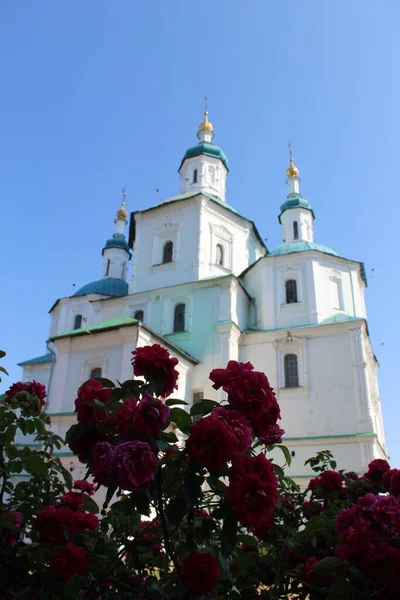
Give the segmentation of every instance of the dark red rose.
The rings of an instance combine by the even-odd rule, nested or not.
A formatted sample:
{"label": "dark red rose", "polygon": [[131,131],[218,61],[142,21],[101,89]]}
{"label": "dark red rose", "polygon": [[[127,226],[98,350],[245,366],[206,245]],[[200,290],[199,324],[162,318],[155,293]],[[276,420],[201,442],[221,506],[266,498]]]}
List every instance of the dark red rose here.
{"label": "dark red rose", "polygon": [[236,361],[229,361],[226,369],[215,369],[210,374],[210,378],[214,383],[214,388],[218,390],[221,386],[228,395],[228,402],[235,409],[243,413],[249,421],[253,429],[254,434],[258,437],[268,434],[268,428],[276,423],[280,416],[280,410],[274,393],[265,374],[254,370],[253,366],[249,363],[240,363]]}
{"label": "dark red rose", "polygon": [[116,414],[111,418],[111,422],[121,433],[128,429],[131,429],[133,420],[136,410],[138,402],[136,398],[132,397],[129,397],[124,400],[124,402],[117,405]]}
{"label": "dark red rose", "polygon": [[269,425],[264,434],[265,435],[259,436],[260,441],[262,441],[266,446],[277,444],[282,444],[282,436],[284,435],[285,431],[276,424],[273,425]]}
{"label": "dark red rose", "polygon": [[72,492],[68,492],[62,496],[60,500],[60,505],[68,507],[74,510],[77,510],[82,508],[84,504],[84,499],[80,493]]}
{"label": "dark red rose", "polygon": [[304,516],[307,520],[311,518],[313,516],[319,515],[323,510],[323,506],[321,503],[314,501],[305,501],[302,507],[302,511]]}
{"label": "dark red rose", "polygon": [[221,575],[220,571],[218,570],[219,562],[217,558],[208,553],[203,554],[193,550],[185,559],[181,571],[181,579],[184,584],[194,596],[201,596],[208,595],[214,591],[216,582],[220,579]]}
{"label": "dark red rose", "polygon": [[78,458],[81,463],[86,463],[91,459],[94,446],[99,442],[106,442],[108,438],[106,435],[99,433],[95,426],[84,432],[80,436],[76,435],[79,431],[80,424],[73,424],[67,432],[67,442],[70,449]]}
{"label": "dark red rose", "polygon": [[75,410],[79,422],[93,422],[102,423],[108,420],[108,416],[106,410],[99,407],[94,404],[95,400],[105,405],[109,402],[112,391],[112,388],[106,388],[98,381],[92,378],[83,385],[78,391],[78,396],[75,401]]}
{"label": "dark red rose", "polygon": [[338,491],[342,489],[343,485],[343,478],[341,474],[335,471],[331,470],[326,471],[322,472],[319,478],[319,484],[321,488],[325,491]]}
{"label": "dark red rose", "polygon": [[154,435],[164,426],[168,419],[170,414],[170,408],[161,401],[153,397],[146,392],[138,405],[133,418],[132,427],[138,434],[146,436]]}
{"label": "dark red rose", "polygon": [[348,530],[355,520],[360,514],[361,511],[360,506],[356,505],[349,508],[344,509],[337,515],[336,520],[336,531],[341,532]]}
{"label": "dark red rose", "polygon": [[303,566],[301,573],[301,578],[307,583],[311,583],[313,577],[315,565],[318,563],[318,559],[314,557],[309,557]]}
{"label": "dark red rose", "polygon": [[[30,382],[18,382],[14,384],[5,392],[6,396],[5,402],[10,404],[16,402],[18,407],[28,412],[36,414],[40,414],[42,408],[45,404],[44,398],[46,397],[46,387],[35,381]],[[20,393],[25,392],[25,395]],[[20,394],[17,398],[17,394]]]}
{"label": "dark red rose", "polygon": [[391,585],[400,583],[400,549],[392,547],[387,542],[381,542],[380,544],[370,549],[362,561],[362,568],[367,576],[379,582],[383,585]]}
{"label": "dark red rose", "polygon": [[40,540],[41,541],[53,546],[54,545],[60,546],[65,544],[65,535],[64,531],[70,531],[71,529],[74,513],[70,508],[64,507],[57,507],[52,505],[44,508],[37,516],[34,523],[34,528],[38,531]]}
{"label": "dark red rose", "polygon": [[84,530],[91,531],[95,530],[99,523],[97,516],[92,513],[87,512],[83,513],[83,512],[79,510],[75,512],[71,523],[70,530],[73,533]]}
{"label": "dark red rose", "polygon": [[259,554],[259,548],[256,546],[254,546],[246,544],[241,544],[241,550],[247,554]]}
{"label": "dark red rose", "polygon": [[390,470],[390,465],[386,460],[380,459],[375,459],[369,463],[368,470],[364,477],[371,480],[379,482],[382,480],[384,474]]}
{"label": "dark red rose", "polygon": [[400,496],[400,470],[396,469],[391,469],[384,473],[383,480],[388,486],[390,492],[395,496]]}
{"label": "dark red rose", "polygon": [[272,524],[272,515],[278,500],[277,486],[278,482],[273,470],[272,464],[263,454],[259,454],[255,457],[243,456],[234,459],[232,466],[229,470],[229,486],[227,492],[227,497],[233,510],[241,523],[246,526],[259,536],[263,536]]}
{"label": "dark red rose", "polygon": [[319,477],[315,477],[317,478],[313,478],[309,481],[308,488],[309,489],[313,491],[316,491],[319,485]]}
{"label": "dark red rose", "polygon": [[137,441],[127,441],[116,446],[112,454],[111,471],[112,478],[118,486],[125,490],[135,491],[140,488],[148,488],[154,480],[155,474],[158,464],[158,460],[148,443]]}
{"label": "dark red rose", "polygon": [[133,356],[132,363],[134,367],[134,375],[137,377],[143,376],[149,382],[155,385],[158,394],[164,398],[172,394],[173,390],[178,389],[177,382],[179,374],[175,367],[179,362],[177,358],[172,358],[167,350],[158,344],[140,347],[132,352]]}
{"label": "dark red rose", "polygon": [[93,464],[92,469],[94,481],[100,484],[106,484],[109,479],[110,479],[111,471],[110,467],[112,454],[113,450],[111,446],[108,442],[98,442],[93,449]]}
{"label": "dark red rose", "polygon": [[96,489],[95,485],[85,480],[75,480],[73,483],[73,488],[76,489],[80,490],[90,496],[94,494]]}
{"label": "dark red rose", "polygon": [[237,444],[237,448],[236,455],[243,454],[251,445],[253,441],[252,430],[250,424],[244,415],[238,411],[234,410],[230,410],[223,407],[218,407],[212,410],[211,416],[219,419],[225,422],[233,432],[235,436]]}
{"label": "dark red rose", "polygon": [[57,578],[62,582],[66,582],[75,575],[79,575],[82,576],[86,574],[88,570],[88,559],[86,551],[72,543],[68,543],[65,547],[57,552],[54,556],[52,562],[52,566],[55,570]]}
{"label": "dark red rose", "polygon": [[186,449],[189,455],[195,458],[198,463],[205,465],[208,470],[213,471],[220,469],[237,454],[237,440],[234,432],[224,419],[222,419],[211,415],[201,419],[198,423],[191,425],[189,438],[186,443]]}
{"label": "dark red rose", "polygon": [[364,552],[370,548],[372,540],[372,531],[369,522],[359,516],[349,528],[341,532],[341,545],[335,548],[334,551],[335,555],[344,559],[350,559],[357,553]]}
{"label": "dark red rose", "polygon": [[354,471],[348,471],[350,472],[345,472],[344,475],[346,478],[357,481],[358,480],[360,479],[357,473],[353,472]]}
{"label": "dark red rose", "polygon": [[1,527],[0,538],[0,544],[1,546],[9,548],[15,545],[20,535],[20,531],[18,531],[21,527],[23,520],[21,513],[11,510],[7,512],[11,519],[11,523],[17,530],[11,528],[6,526]]}

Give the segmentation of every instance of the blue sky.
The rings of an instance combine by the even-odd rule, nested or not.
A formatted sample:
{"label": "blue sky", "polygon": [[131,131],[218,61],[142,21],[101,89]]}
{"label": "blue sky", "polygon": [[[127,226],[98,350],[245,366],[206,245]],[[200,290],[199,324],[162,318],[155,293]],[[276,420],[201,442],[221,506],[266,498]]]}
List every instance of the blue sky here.
{"label": "blue sky", "polygon": [[315,237],[347,257],[365,261],[369,283],[366,297],[371,337],[380,365],[380,382],[389,452],[394,463],[400,464],[397,385],[400,281],[398,276],[399,210],[398,194],[400,102],[400,38],[398,34],[400,6],[397,0],[353,0],[349,2],[243,0],[161,1],[107,0],[19,2],[0,0],[0,64],[2,87],[0,98],[0,158],[1,244],[0,346],[8,352],[6,363],[11,375],[1,389],[21,375],[15,363],[42,353],[49,325],[48,309],[57,298],[72,294],[74,282],[78,287],[100,277],[102,245],[113,230],[113,220],[123,186],[127,188],[129,210],[141,209],[178,192],[177,169],[185,149],[194,143],[206,93],[217,142],[226,152],[230,165],[228,202],[255,222],[271,250],[281,242],[278,210],[287,193],[284,173],[288,159],[287,142],[291,141],[296,162],[301,170],[301,190],[316,211]]}

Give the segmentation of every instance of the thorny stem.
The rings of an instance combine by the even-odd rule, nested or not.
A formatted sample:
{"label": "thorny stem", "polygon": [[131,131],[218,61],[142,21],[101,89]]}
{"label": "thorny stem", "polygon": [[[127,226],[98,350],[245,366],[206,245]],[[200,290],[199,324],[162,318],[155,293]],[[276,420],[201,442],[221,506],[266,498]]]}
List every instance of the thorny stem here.
{"label": "thorny stem", "polygon": [[0,446],[0,466],[2,471],[2,475],[3,479],[1,488],[0,493],[0,503],[3,503],[3,498],[7,481],[7,477],[4,458],[4,450],[3,446]]}
{"label": "thorny stem", "polygon": [[162,476],[161,468],[159,468],[157,474],[157,490],[158,506],[158,510],[161,521],[163,531],[165,546],[166,550],[176,569],[179,573],[179,565],[177,560],[172,549],[165,517],[163,502],[161,482],[161,474]]}

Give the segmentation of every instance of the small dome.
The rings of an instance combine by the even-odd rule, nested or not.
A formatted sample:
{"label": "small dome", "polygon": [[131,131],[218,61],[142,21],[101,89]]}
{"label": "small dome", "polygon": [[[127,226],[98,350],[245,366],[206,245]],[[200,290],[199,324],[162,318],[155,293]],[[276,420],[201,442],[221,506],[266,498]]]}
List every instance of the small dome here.
{"label": "small dome", "polygon": [[208,131],[213,132],[213,127],[212,123],[208,121],[208,111],[205,111],[204,114],[204,120],[199,126],[199,131]]}
{"label": "small dome", "polygon": [[116,214],[117,218],[121,219],[126,220],[128,213],[125,208],[125,202],[123,201],[121,205],[121,207],[117,212]]}
{"label": "small dome", "polygon": [[105,249],[112,248],[119,248],[123,249],[130,254],[130,249],[128,244],[124,236],[120,234],[114,234],[113,238],[108,239],[103,250],[103,254]]}
{"label": "small dome", "polygon": [[299,173],[299,169],[295,166],[292,157],[290,160],[290,164],[287,170],[286,169],[286,174],[288,178],[293,178],[298,177]]}
{"label": "small dome", "polygon": [[180,166],[178,172],[182,166],[183,162],[188,158],[196,156],[203,155],[210,156],[215,158],[219,158],[228,170],[228,163],[227,158],[225,154],[221,148],[210,143],[204,142],[188,149],[185,154],[183,158]]}
{"label": "small dome", "polygon": [[128,283],[124,280],[112,278],[105,278],[85,285],[72,295],[75,296],[82,296],[90,294],[97,294],[117,297],[124,296],[128,295]]}

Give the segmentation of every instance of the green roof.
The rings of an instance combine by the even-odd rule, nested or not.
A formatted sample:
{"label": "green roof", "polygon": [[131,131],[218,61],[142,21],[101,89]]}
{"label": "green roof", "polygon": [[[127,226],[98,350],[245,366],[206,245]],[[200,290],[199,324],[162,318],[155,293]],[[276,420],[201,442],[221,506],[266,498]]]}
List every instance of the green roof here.
{"label": "green roof", "polygon": [[296,208],[300,207],[310,211],[312,214],[313,219],[315,219],[315,215],[308,201],[300,196],[301,195],[297,195],[293,197],[288,197],[288,199],[282,204],[280,208],[281,212],[278,218],[280,224],[281,222],[281,217],[284,212],[289,209]]}
{"label": "green roof", "polygon": [[52,353],[48,353],[48,354],[43,355],[32,359],[26,360],[20,363],[18,363],[18,366],[23,366],[31,364],[41,364],[51,362],[55,359]]}
{"label": "green roof", "polygon": [[118,328],[130,325],[138,324],[138,320],[132,317],[122,317],[103,322],[84,328],[80,328],[51,337],[50,340],[54,340],[66,337],[77,336]]}
{"label": "green roof", "polygon": [[318,251],[327,254],[332,255],[336,257],[343,258],[342,256],[330,247],[312,242],[306,241],[296,241],[284,244],[279,246],[274,250],[266,256],[274,256],[307,251]]}
{"label": "green roof", "polygon": [[340,323],[346,323],[359,321],[363,321],[366,323],[365,319],[360,317],[356,317],[340,313],[329,317],[318,323],[311,324],[295,325],[278,328],[269,329],[265,330],[259,329],[249,329],[245,330],[245,333],[268,333],[278,331],[286,331],[289,329],[291,331],[295,329],[305,329],[337,324]]}
{"label": "green roof", "polygon": [[107,240],[104,248],[102,252],[103,256],[104,254],[104,250],[110,248],[119,248],[124,249],[131,257],[130,249],[128,244],[123,235],[119,234],[115,234],[112,236],[114,237]]}
{"label": "green roof", "polygon": [[178,171],[180,170],[184,161],[189,158],[201,155],[205,155],[220,159],[228,170],[228,162],[225,154],[221,148],[210,143],[202,142],[197,145],[190,148],[186,151],[179,168]]}
{"label": "green roof", "polygon": [[119,297],[128,295],[128,291],[129,287],[127,282],[123,280],[119,279],[111,278],[105,278],[85,285],[72,295],[73,297],[86,295],[91,294],[99,294],[109,296]]}

